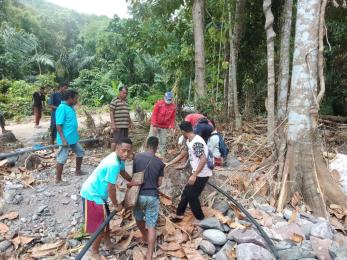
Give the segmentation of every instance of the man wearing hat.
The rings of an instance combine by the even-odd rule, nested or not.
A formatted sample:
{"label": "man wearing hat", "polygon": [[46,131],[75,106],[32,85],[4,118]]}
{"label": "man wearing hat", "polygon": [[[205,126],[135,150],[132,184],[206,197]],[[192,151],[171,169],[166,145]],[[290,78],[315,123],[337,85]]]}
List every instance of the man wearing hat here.
{"label": "man wearing hat", "polygon": [[168,129],[174,129],[175,125],[176,106],[173,102],[173,93],[170,91],[165,93],[163,100],[159,100],[155,105],[153,109],[151,120],[151,125],[150,136],[154,136],[158,137],[159,141],[159,153],[161,157],[164,157],[166,150],[166,141],[167,137]]}

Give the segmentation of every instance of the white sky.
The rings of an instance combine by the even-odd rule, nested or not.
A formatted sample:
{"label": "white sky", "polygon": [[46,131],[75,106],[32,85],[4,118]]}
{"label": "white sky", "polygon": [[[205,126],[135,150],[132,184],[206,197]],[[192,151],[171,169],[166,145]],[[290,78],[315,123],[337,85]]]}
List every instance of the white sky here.
{"label": "white sky", "polygon": [[105,15],[112,18],[115,13],[120,17],[123,18],[129,17],[127,7],[126,0],[46,0],[48,1],[67,8],[83,13],[101,15]]}

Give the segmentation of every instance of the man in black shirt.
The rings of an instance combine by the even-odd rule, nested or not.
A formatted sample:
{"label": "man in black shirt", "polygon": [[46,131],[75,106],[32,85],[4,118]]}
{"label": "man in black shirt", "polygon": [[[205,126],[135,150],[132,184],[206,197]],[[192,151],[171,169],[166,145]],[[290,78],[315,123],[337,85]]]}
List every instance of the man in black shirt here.
{"label": "man in black shirt", "polygon": [[33,95],[33,110],[35,118],[35,128],[39,128],[39,124],[42,114],[42,109],[44,108],[45,100],[44,87],[41,87],[39,91],[35,92]]}
{"label": "man in black shirt", "polygon": [[145,243],[148,243],[148,248],[146,258],[146,260],[152,260],[156,235],[156,231],[155,229],[159,213],[159,204],[158,188],[162,183],[162,179],[164,175],[164,163],[159,158],[155,156],[158,147],[159,141],[157,137],[152,136],[147,139],[147,151],[135,155],[133,166],[133,173],[144,171],[144,182],[141,186],[137,204],[133,210],[137,225],[141,232]]}

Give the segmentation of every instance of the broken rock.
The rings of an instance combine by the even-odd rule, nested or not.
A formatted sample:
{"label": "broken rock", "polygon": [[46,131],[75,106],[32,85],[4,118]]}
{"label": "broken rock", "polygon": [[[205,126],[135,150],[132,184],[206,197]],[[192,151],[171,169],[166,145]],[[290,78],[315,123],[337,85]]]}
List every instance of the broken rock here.
{"label": "broken rock", "polygon": [[253,243],[263,247],[265,247],[265,243],[266,244],[262,237],[254,230],[253,229],[239,230],[241,229],[236,229],[230,231],[227,237],[229,240],[233,240],[237,242],[238,244],[245,243]]}
{"label": "broken rock", "polygon": [[235,244],[234,242],[230,241],[229,240],[215,256],[215,259],[218,260],[227,260],[231,259],[228,257],[231,255],[233,248]]}
{"label": "broken rock", "polygon": [[312,245],[313,250],[318,259],[325,260],[330,260],[332,259],[329,253],[329,248],[331,247],[332,243],[333,242],[329,239],[322,239],[311,236],[310,240]]}
{"label": "broken rock", "polygon": [[237,259],[248,260],[260,259],[265,260],[269,260],[273,259],[273,257],[271,253],[267,250],[262,247],[259,246],[251,243],[246,243],[238,245],[236,249]]}
{"label": "broken rock", "polygon": [[0,242],[0,253],[6,252],[5,251],[9,248],[10,248],[12,244],[11,243],[11,242],[7,240],[3,240],[5,241]]}
{"label": "broken rock", "polygon": [[209,255],[213,255],[215,253],[216,249],[216,248],[212,243],[207,240],[202,240],[199,245],[199,248],[205,253]]}
{"label": "broken rock", "polygon": [[221,231],[225,231],[224,230],[222,226],[218,219],[213,217],[209,217],[211,218],[206,218],[201,221],[200,220],[199,226],[205,229],[217,229]]}
{"label": "broken rock", "polygon": [[211,242],[212,244],[221,246],[225,244],[227,242],[227,238],[225,234],[221,231],[217,229],[208,229],[203,232],[203,238]]}
{"label": "broken rock", "polygon": [[295,260],[305,258],[314,258],[315,256],[312,251],[308,251],[300,247],[294,247],[294,248],[278,251],[280,258],[280,259],[291,260]]}
{"label": "broken rock", "polygon": [[223,200],[219,200],[214,202],[212,207],[217,210],[224,214],[226,214],[229,209],[230,208],[228,203],[225,201]]}
{"label": "broken rock", "polygon": [[328,239],[332,240],[333,239],[333,235],[332,230],[329,223],[325,220],[320,220],[312,226],[311,233],[311,235],[322,239]]}

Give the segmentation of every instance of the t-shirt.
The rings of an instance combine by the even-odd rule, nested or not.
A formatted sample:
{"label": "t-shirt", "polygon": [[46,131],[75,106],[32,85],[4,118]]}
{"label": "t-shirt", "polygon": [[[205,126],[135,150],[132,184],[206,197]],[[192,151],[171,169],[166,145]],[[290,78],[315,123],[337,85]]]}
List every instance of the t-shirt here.
{"label": "t-shirt", "polygon": [[39,92],[35,92],[33,95],[33,106],[36,107],[41,108],[43,107],[43,103],[45,100],[45,95]]}
{"label": "t-shirt", "polygon": [[193,128],[195,127],[198,122],[201,118],[204,118],[204,115],[197,113],[192,113],[194,114],[190,114],[185,117],[184,121],[190,122],[192,124]]}
{"label": "t-shirt", "polygon": [[93,201],[98,204],[106,204],[108,197],[108,183],[116,184],[118,176],[121,171],[125,170],[125,163],[118,158],[117,153],[113,152],[103,159],[97,167],[93,172],[83,184],[81,189],[80,194],[83,198],[88,200]]}
{"label": "t-shirt", "polygon": [[[201,136],[197,135],[195,135],[195,136],[191,141],[187,140],[186,143],[188,151],[190,163],[193,171],[195,171],[197,168],[200,161],[200,158],[204,153],[207,159],[208,155],[208,147],[207,145]],[[212,170],[208,168],[207,163],[206,163],[202,170],[198,175],[198,177],[207,177],[212,176]]]}
{"label": "t-shirt", "polygon": [[[48,105],[52,105],[56,107],[57,107],[61,104],[62,98],[61,93],[59,92],[54,92],[50,97],[48,101]],[[56,109],[53,109],[51,115],[51,124],[54,125],[55,125],[55,117]]]}
{"label": "t-shirt", "polygon": [[209,139],[207,144],[209,149],[212,153],[215,158],[221,158],[221,155],[219,147],[219,135],[214,133],[217,133],[217,131],[214,131]]}
{"label": "t-shirt", "polygon": [[[144,175],[144,182],[140,189],[139,195],[154,196],[158,196],[158,178],[164,176],[164,168],[165,166],[163,162],[157,157],[148,152],[143,152],[145,153],[140,153],[136,154],[134,159],[133,166],[133,173],[139,172],[145,170]],[[148,164],[147,170],[145,169]]]}
{"label": "t-shirt", "polygon": [[[77,143],[79,139],[78,129],[78,125],[76,113],[73,107],[68,105],[65,101],[62,101],[62,102],[57,109],[56,114],[56,125],[61,125],[64,136],[66,140],[69,145]],[[62,141],[59,133],[57,133],[57,143],[58,145],[62,145]]]}
{"label": "t-shirt", "polygon": [[110,104],[110,110],[113,110],[114,112],[114,121],[117,129],[118,128],[128,128],[130,123],[130,110],[128,105],[126,101],[123,101],[118,98],[116,98],[112,100]]}

